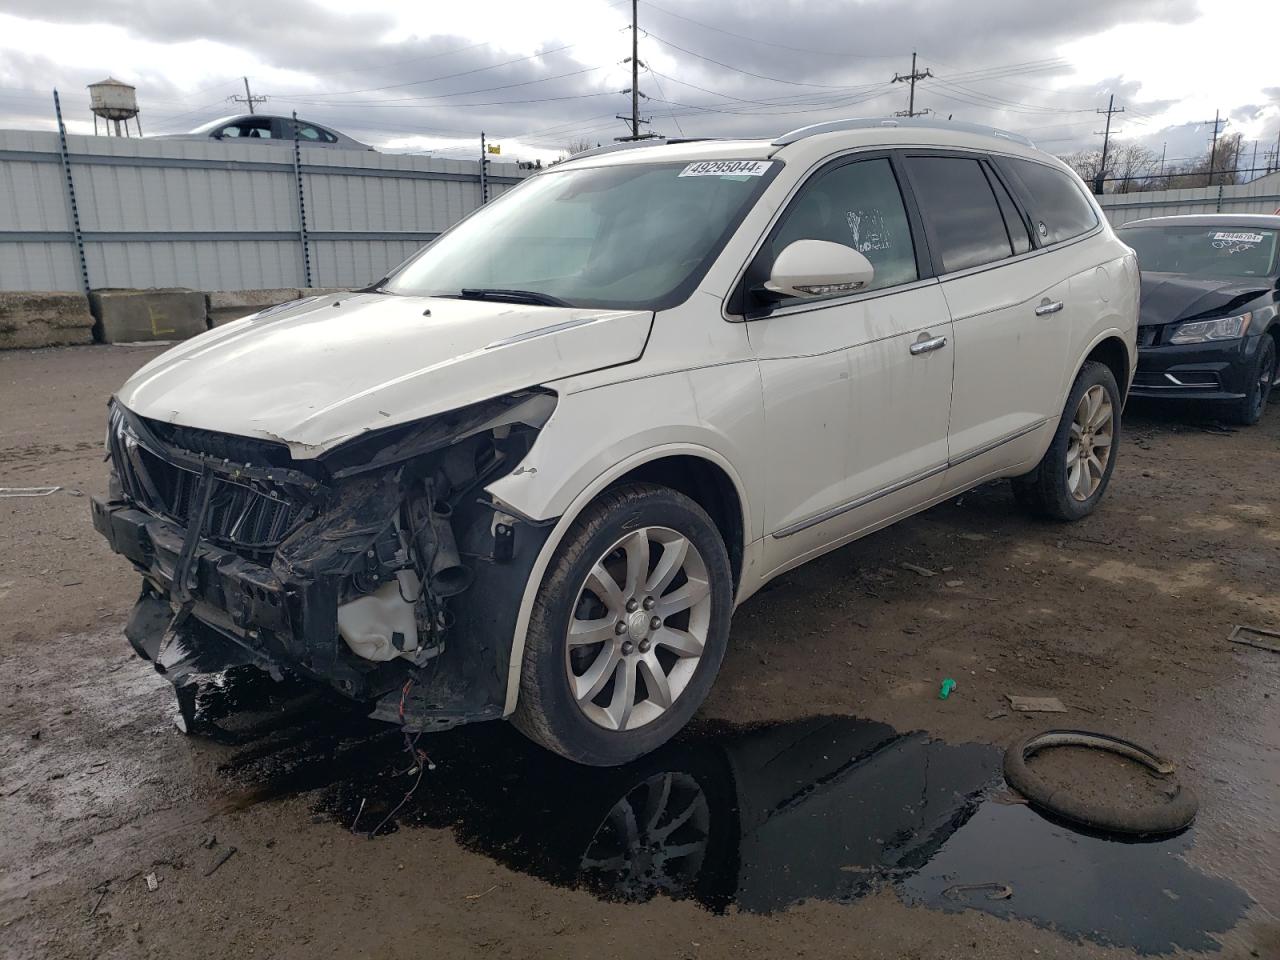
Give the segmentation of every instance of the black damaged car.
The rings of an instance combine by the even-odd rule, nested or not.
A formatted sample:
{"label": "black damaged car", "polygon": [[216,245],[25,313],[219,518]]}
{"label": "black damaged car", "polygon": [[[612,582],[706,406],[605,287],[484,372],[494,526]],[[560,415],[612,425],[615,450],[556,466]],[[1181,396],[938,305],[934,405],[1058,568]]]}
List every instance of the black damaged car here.
{"label": "black damaged car", "polygon": [[1116,234],[1136,251],[1142,276],[1138,367],[1130,396],[1186,399],[1213,402],[1228,420],[1245,425],[1255,424],[1263,414],[1276,378],[1280,323],[1277,313],[1280,300],[1280,216],[1216,214],[1152,218],[1125,223]]}

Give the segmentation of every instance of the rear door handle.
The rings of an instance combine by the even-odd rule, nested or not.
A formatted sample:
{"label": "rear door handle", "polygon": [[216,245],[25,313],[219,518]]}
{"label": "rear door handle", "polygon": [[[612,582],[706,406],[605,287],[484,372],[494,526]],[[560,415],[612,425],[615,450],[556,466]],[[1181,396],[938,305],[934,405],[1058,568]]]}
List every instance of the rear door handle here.
{"label": "rear door handle", "polygon": [[[944,335],[939,337],[920,339],[910,345],[909,350],[912,356],[917,356],[941,349],[947,345],[947,339]],[[922,338],[927,337],[927,335],[921,334]]]}
{"label": "rear door handle", "polygon": [[1056,301],[1050,302],[1047,299],[1034,309],[1037,316],[1043,316],[1061,311],[1064,306],[1063,301]]}

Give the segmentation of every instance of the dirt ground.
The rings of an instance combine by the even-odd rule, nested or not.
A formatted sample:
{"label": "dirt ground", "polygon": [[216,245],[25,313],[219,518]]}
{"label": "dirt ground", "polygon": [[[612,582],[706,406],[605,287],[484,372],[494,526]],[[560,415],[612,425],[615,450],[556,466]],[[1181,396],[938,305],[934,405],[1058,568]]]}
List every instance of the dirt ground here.
{"label": "dirt ground", "polygon": [[[621,957],[1109,957],[1206,950],[1225,957],[1280,957],[1280,722],[1280,654],[1226,642],[1235,623],[1280,630],[1280,405],[1256,428],[1228,431],[1192,411],[1130,407],[1109,498],[1094,516],[1071,527],[1027,520],[1002,484],[985,487],[788,574],[738,611],[723,672],[700,717],[705,740],[672,749],[727,756],[737,800],[710,799],[740,826],[732,856],[707,850],[733,873],[726,896],[646,894],[629,903],[562,870],[556,858],[599,823],[582,798],[609,785],[530,752],[505,724],[423,740],[435,768],[412,771],[398,744],[358,726],[310,728],[324,704],[266,708],[276,732],[237,746],[184,737],[173,727],[171,688],[131,652],[120,634],[138,579],[92,530],[87,496],[106,490],[101,448],[107,396],[158,347],[86,347],[0,354],[0,486],[61,485],[50,497],[0,500],[0,952],[5,958],[614,956]],[[1047,726],[1081,727],[1132,738],[1169,756],[1202,803],[1195,828],[1166,844],[1124,844],[1077,833],[1017,805],[998,780],[998,746]],[[792,775],[776,765],[744,766],[755,730],[809,730],[814,718],[838,718],[823,737],[922,730],[891,742],[926,754],[921,798],[874,804],[910,778],[853,764],[814,774],[801,792],[757,809],[752,792]],[[1005,694],[1059,697],[1066,714],[1011,714]],[[893,818],[954,800],[960,813],[905,829]],[[844,829],[870,835],[877,866],[864,875]],[[965,903],[965,883],[1009,885],[1003,901]],[[408,808],[391,809],[415,775],[429,781]],[[980,798],[956,786],[971,774],[987,784]],[[830,861],[839,884],[805,878]],[[391,825],[372,840],[364,833],[386,814]],[[944,677],[958,682],[948,699],[937,697]],[[912,851],[885,867],[888,847]],[[824,771],[829,750],[804,759]]]}

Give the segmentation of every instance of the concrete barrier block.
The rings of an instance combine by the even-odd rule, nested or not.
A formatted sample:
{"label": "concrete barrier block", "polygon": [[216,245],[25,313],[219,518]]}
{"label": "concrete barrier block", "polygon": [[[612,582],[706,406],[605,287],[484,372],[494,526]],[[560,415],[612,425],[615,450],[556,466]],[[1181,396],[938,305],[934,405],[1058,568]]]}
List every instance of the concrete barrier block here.
{"label": "concrete barrier block", "polygon": [[234,291],[217,291],[207,294],[207,314],[211,326],[217,326],[251,314],[268,307],[298,299],[303,295],[298,288],[269,288]]}
{"label": "concrete barrier block", "polygon": [[81,294],[46,292],[0,292],[0,349],[15,349],[92,343],[94,321],[87,298]]}
{"label": "concrete barrier block", "polygon": [[186,339],[208,330],[205,293],[181,289],[156,289],[152,290],[99,290],[90,292],[90,304],[95,320],[94,335],[99,342],[112,343]]}
{"label": "concrete barrier block", "polygon": [[350,288],[318,287],[300,288],[300,295],[303,297],[309,297],[350,292]]}

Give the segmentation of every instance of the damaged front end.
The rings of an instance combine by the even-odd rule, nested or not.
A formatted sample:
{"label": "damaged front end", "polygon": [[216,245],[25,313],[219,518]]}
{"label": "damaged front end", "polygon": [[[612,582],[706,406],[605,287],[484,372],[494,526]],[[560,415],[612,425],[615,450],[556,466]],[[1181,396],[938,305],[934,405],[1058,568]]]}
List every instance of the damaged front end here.
{"label": "damaged front end", "polygon": [[371,709],[371,715],[419,731],[501,716],[517,611],[526,581],[551,527],[506,513],[485,492],[486,485],[517,468],[556,406],[555,394],[532,388],[399,427],[367,433],[315,459],[295,459],[284,444],[147,420],[112,401],[107,442],[112,471],[109,496],[92,502],[94,526],[143,574],[143,588],[125,631],[135,651],[174,683],[186,726],[194,721],[194,682],[201,676],[244,665],[319,681]]}

